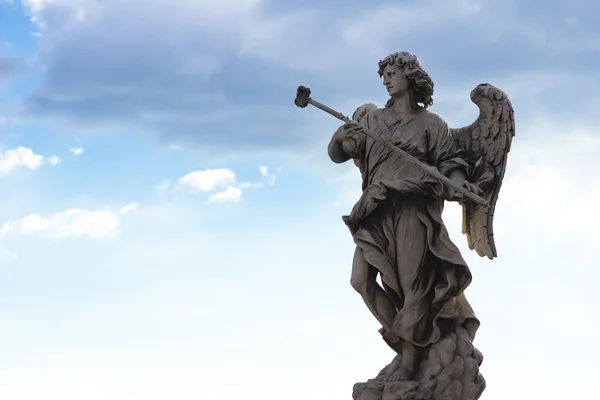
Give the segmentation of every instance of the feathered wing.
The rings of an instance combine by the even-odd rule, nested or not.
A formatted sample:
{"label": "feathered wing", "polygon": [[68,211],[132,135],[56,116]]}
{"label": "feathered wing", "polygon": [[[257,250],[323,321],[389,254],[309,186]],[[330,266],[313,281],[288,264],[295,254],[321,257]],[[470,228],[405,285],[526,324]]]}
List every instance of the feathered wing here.
{"label": "feathered wing", "polygon": [[470,202],[463,202],[463,232],[467,237],[469,248],[476,251],[481,257],[486,256],[491,259],[497,256],[493,230],[493,218],[496,204],[504,176],[507,163],[507,158],[515,132],[514,111],[508,96],[501,90],[489,84],[481,84],[474,88],[471,94],[471,100],[480,108],[480,114],[476,121],[468,127],[450,130],[459,146],[464,152],[467,158],[475,167],[474,171],[469,180],[480,187],[483,191],[482,196],[490,205],[486,207]]}
{"label": "feathered wing", "polygon": [[366,103],[356,109],[352,116],[352,120],[359,122],[371,111],[379,108],[378,107],[378,106],[372,103]]}

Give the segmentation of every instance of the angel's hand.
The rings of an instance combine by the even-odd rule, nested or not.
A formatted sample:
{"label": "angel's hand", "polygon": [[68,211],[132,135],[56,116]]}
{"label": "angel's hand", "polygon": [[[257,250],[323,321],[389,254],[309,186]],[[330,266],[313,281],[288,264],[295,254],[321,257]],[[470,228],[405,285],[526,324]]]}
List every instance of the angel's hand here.
{"label": "angel's hand", "polygon": [[[448,188],[448,201],[455,201],[462,202],[468,199],[464,195],[464,194],[454,189]],[[473,184],[466,180],[459,185],[468,191],[477,195],[481,195],[483,192],[477,185]]]}
{"label": "angel's hand", "polygon": [[338,128],[338,129],[334,134],[333,139],[338,142],[344,142],[353,139],[355,135],[360,134],[358,133],[364,132],[364,128],[360,125],[354,121],[349,121],[351,122],[346,123]]}
{"label": "angel's hand", "polygon": [[345,134],[345,139],[350,139],[354,137],[356,135],[360,133],[364,133],[365,132],[363,126],[359,125],[356,121],[351,121],[346,123],[343,126]]}
{"label": "angel's hand", "polygon": [[463,185],[462,186],[470,192],[471,192],[477,195],[481,195],[483,192],[483,191],[478,185],[471,183],[468,181],[464,181]]}

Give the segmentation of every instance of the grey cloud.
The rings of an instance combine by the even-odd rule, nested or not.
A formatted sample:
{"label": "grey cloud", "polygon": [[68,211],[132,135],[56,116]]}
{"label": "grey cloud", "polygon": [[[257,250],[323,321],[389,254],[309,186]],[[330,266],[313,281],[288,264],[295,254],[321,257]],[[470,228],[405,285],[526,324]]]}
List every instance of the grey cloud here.
{"label": "grey cloud", "polygon": [[[584,68],[568,58],[558,58],[553,36],[533,20],[524,20],[514,1],[492,1],[481,3],[471,0],[402,4],[388,2],[359,9],[323,8],[276,12],[268,10],[269,3],[228,0],[218,8],[209,1],[173,6],[165,0],[152,3],[135,0],[126,2],[110,0],[102,2],[65,0],[58,5],[50,2],[37,16],[47,26],[41,40],[40,59],[45,69],[44,81],[25,100],[25,111],[30,118],[60,117],[76,126],[104,126],[108,124],[148,131],[164,143],[179,143],[224,152],[234,148],[251,151],[299,149],[307,147],[313,139],[300,124],[308,124],[315,114],[301,113],[290,105],[297,85],[307,84],[317,89],[319,99],[334,104],[345,98],[383,96],[376,74],[376,62],[388,53],[405,49],[417,53],[437,83],[487,81],[507,73],[515,73],[549,67],[579,69]],[[83,18],[77,11],[82,5],[86,11]],[[468,90],[462,100],[468,104]]]}

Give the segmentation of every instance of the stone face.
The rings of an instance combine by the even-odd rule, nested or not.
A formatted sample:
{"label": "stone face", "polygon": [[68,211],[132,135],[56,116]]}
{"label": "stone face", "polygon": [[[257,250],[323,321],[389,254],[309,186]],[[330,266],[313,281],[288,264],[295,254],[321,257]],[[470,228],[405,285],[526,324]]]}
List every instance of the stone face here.
{"label": "stone face", "polygon": [[441,116],[427,110],[433,103],[433,81],[414,54],[399,51],[379,61],[378,72],[390,97],[383,109],[369,103],[357,108],[352,120],[312,99],[310,89],[299,86],[296,103],[300,107],[315,106],[345,121],[333,135],[327,150],[332,162],[342,163],[352,160],[360,170],[363,192],[350,214],[343,217],[356,245],[351,274],[351,285],[362,297],[368,309],[381,325],[380,333],[384,341],[394,352],[394,359],[374,378],[353,387],[353,400],[477,400],[485,389],[485,380],[478,370],[484,358],[472,344],[480,323],[464,294],[472,279],[470,271],[460,252],[450,239],[441,217],[444,201],[457,201],[463,206],[463,230],[470,248],[482,257],[495,258],[497,253],[493,235],[493,215],[504,175],[515,129],[513,108],[506,94],[492,85],[480,84],[471,91],[470,98],[481,111],[474,124],[453,130]]}

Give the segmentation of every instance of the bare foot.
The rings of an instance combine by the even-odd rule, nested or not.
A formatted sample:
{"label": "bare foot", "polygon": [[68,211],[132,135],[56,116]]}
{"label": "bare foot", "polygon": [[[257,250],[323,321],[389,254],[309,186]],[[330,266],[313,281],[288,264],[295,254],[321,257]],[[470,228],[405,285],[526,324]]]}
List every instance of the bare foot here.
{"label": "bare foot", "polygon": [[407,381],[412,379],[415,372],[416,359],[417,353],[416,348],[411,344],[407,342],[402,342],[402,355],[397,355],[389,366],[389,372],[387,382],[397,381]]}
{"label": "bare foot", "polygon": [[387,380],[388,382],[403,381],[408,381],[412,379],[413,373],[412,371],[405,367],[399,367]]}
{"label": "bare foot", "polygon": [[400,368],[402,360],[402,356],[399,354],[397,354],[389,365],[384,369],[385,373],[388,377],[392,375],[399,368]]}

